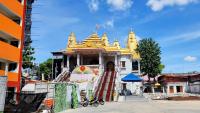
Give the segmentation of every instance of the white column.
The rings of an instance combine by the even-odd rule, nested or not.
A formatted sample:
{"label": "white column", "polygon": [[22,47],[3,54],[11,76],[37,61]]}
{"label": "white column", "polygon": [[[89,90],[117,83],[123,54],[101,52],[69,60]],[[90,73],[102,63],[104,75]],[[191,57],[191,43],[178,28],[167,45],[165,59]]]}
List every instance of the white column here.
{"label": "white column", "polygon": [[152,87],[152,88],[152,92],[154,95],[155,91],[154,87]]}
{"label": "white column", "polygon": [[165,93],[165,89],[164,86],[162,87],[163,93]]}
{"label": "white column", "polygon": [[[50,79],[54,79],[53,77],[54,73],[53,75],[54,67],[54,57],[52,57],[52,78]],[[39,65],[39,64],[38,63],[38,65]]]}
{"label": "white column", "polygon": [[167,94],[171,93],[170,92],[170,87],[171,86],[167,85]]}
{"label": "white column", "polygon": [[115,56],[115,71],[118,71],[118,65],[117,62],[118,64],[117,59],[117,53]]}
{"label": "white column", "polygon": [[77,66],[81,65],[80,64],[80,54],[78,52],[77,57]]}
{"label": "white column", "polygon": [[99,65],[102,65],[102,52],[99,52]]}
{"label": "white column", "polygon": [[99,52],[99,73],[101,76],[102,72],[102,52]]}
{"label": "white column", "polygon": [[140,60],[138,60],[138,71],[139,77],[141,75],[140,62]]}
{"label": "white column", "polygon": [[8,71],[9,63],[5,63],[5,76],[8,76]]}
{"label": "white column", "polygon": [[81,65],[83,65],[83,56],[79,57],[82,59],[80,59],[81,61]]}
{"label": "white column", "polygon": [[172,86],[174,87],[174,93],[177,93],[177,89],[176,85]]}
{"label": "white column", "polygon": [[183,87],[183,93],[187,92],[186,91],[186,86],[185,85],[181,86]]}
{"label": "white column", "polygon": [[69,70],[69,62],[70,56],[68,54],[67,59],[67,67]]}

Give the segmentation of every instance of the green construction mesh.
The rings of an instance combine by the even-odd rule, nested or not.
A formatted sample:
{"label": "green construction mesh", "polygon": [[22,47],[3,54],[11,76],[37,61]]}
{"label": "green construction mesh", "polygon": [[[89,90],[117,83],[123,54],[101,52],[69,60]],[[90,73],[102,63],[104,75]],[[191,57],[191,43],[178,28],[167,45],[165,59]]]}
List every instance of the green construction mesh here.
{"label": "green construction mesh", "polygon": [[72,108],[77,108],[78,106],[78,101],[77,91],[76,87],[77,89],[76,85],[73,85],[72,88]]}
{"label": "green construction mesh", "polygon": [[63,84],[56,84],[55,87],[55,106],[54,110],[55,112],[59,112],[63,111],[67,109],[67,102],[66,98],[67,88],[67,84],[61,83]]}

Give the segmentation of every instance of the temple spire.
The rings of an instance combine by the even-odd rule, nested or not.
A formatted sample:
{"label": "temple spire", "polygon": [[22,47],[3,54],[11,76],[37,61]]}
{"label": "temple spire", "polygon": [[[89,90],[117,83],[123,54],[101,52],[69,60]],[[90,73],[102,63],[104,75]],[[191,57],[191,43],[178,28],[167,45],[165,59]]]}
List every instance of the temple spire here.
{"label": "temple spire", "polygon": [[76,37],[74,33],[72,31],[68,37],[68,42],[67,47],[73,47],[77,44],[76,39]]}
{"label": "temple spire", "polygon": [[120,49],[120,45],[118,40],[115,40],[113,44],[113,46],[118,47],[116,48]]}
{"label": "temple spire", "polygon": [[102,37],[103,45],[105,46],[109,46],[109,42],[106,34],[105,32]]}
{"label": "temple spire", "polygon": [[130,31],[128,37],[127,46],[129,50],[134,51],[135,51],[135,50],[137,47],[137,42],[135,34],[133,31]]}

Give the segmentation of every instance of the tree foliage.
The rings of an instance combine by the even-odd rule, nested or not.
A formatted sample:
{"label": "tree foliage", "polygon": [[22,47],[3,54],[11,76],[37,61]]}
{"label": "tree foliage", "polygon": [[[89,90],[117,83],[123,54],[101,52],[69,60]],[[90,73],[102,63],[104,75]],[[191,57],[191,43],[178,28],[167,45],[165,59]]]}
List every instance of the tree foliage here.
{"label": "tree foliage", "polygon": [[46,79],[47,78],[51,76],[52,72],[52,59],[48,58],[50,59],[48,59],[39,65],[40,73],[40,77],[43,73]]}
{"label": "tree foliage", "polygon": [[138,48],[135,50],[140,54],[141,58],[141,72],[145,74],[143,75],[148,75],[150,81],[150,78],[155,78],[160,72],[161,74],[161,72],[164,67],[164,65],[161,65],[161,56],[160,58],[161,53],[159,44],[156,42],[151,38],[145,38],[147,39],[142,39],[139,43]]}
{"label": "tree foliage", "polygon": [[159,68],[160,72],[162,72],[162,71],[165,67],[165,65],[161,64],[160,63]]}
{"label": "tree foliage", "polygon": [[23,64],[22,65],[23,69],[30,68],[31,70],[34,66],[33,62],[35,59],[33,56],[33,55],[35,52],[34,53],[34,49],[31,45],[32,41],[30,38],[28,39],[24,42],[23,55]]}

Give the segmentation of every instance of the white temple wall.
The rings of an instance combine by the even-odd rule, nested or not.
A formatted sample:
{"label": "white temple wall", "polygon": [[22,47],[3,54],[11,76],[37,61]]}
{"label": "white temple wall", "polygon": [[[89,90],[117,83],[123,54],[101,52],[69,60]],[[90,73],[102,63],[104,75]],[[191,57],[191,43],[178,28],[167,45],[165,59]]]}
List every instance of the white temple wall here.
{"label": "white temple wall", "polygon": [[[124,56],[120,56],[119,65],[120,63],[120,75],[126,75],[132,72],[132,60],[130,55],[122,55]],[[121,61],[125,61],[125,67],[121,67],[120,61],[121,63]]]}
{"label": "white temple wall", "polygon": [[[120,55],[118,62],[119,60],[120,68],[120,73],[119,71],[120,76],[120,80],[127,75],[132,72],[132,60],[130,55],[122,55],[121,57]],[[131,93],[139,95],[137,94],[140,94],[140,88],[142,85],[142,83],[140,82],[125,82],[121,81],[121,84],[126,83],[126,88],[132,91],[131,92]],[[125,67],[121,67],[120,61],[121,63],[121,61],[125,61],[126,63],[125,62]],[[133,73],[137,75],[139,74],[137,73]]]}

